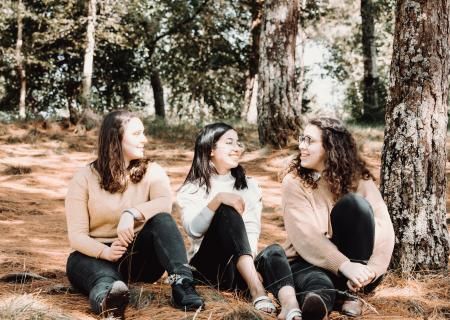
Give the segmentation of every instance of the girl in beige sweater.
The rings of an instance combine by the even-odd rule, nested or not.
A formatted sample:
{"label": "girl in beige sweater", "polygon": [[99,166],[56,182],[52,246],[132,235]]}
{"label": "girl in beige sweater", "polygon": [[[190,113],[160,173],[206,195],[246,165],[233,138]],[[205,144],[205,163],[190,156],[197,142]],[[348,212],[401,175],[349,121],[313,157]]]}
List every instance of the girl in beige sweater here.
{"label": "girl in beige sweater", "polygon": [[146,142],[143,124],[136,116],[126,111],[115,111],[105,116],[99,132],[97,159],[76,173],[69,185],[65,203],[69,240],[73,251],[67,260],[67,275],[72,285],[88,296],[94,312],[124,319],[124,314],[129,298],[129,291],[126,282],[133,281],[156,282],[167,270],[172,286],[172,302],[176,307],[184,309],[196,309],[202,306],[203,302],[194,289],[191,269],[187,265],[187,256],[182,237],[170,213],[172,206],[170,182],[165,172],[159,165],[144,158],[144,146]]}
{"label": "girl in beige sweater", "polygon": [[[285,277],[292,279],[291,284],[295,289],[303,315],[303,320],[324,319],[335,306],[336,292],[348,290],[354,292],[361,290],[369,291],[374,289],[388,268],[394,245],[394,231],[386,206],[370,172],[358,153],[355,141],[352,136],[339,120],[324,117],[311,120],[299,138],[299,153],[290,166],[289,172],[284,178],[282,184],[282,205],[284,222],[287,233],[287,240],[284,248],[286,256],[289,260],[290,274],[288,271]],[[352,317],[361,314],[361,306],[358,300],[347,299],[342,307],[342,312]],[[262,257],[260,264],[271,267],[274,255],[279,259],[281,247],[272,246],[261,253]],[[263,268],[259,271],[264,275],[271,273]],[[266,276],[263,282],[275,282]]]}

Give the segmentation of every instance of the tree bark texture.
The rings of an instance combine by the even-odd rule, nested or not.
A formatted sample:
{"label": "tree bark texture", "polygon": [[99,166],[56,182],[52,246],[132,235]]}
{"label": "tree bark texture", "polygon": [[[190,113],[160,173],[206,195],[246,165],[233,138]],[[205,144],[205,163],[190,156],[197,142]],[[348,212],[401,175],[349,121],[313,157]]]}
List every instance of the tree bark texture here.
{"label": "tree bark texture", "polygon": [[379,120],[382,116],[379,109],[377,89],[378,85],[378,78],[376,60],[376,46],[374,33],[375,31],[373,0],[361,0],[361,11],[362,43],[364,67],[363,92],[363,113],[362,111],[363,120],[371,122],[375,120]]}
{"label": "tree bark texture", "polygon": [[396,233],[396,245],[394,250],[393,267],[401,268],[404,274],[414,270],[429,269],[447,269],[449,247],[446,220],[446,159],[447,108],[450,49],[449,40],[449,0],[433,1],[398,0],[396,10],[396,20],[390,78],[390,89],[386,112],[385,138],[382,156],[381,189],[391,215]]}
{"label": "tree bark texture", "polygon": [[96,13],[96,0],[87,0],[88,2],[87,32],[86,33],[86,46],[85,50],[83,70],[82,79],[82,94],[81,99],[84,110],[89,109],[91,105],[91,92],[93,69],[93,64],[95,44],[95,35]]}
{"label": "tree bark texture", "polygon": [[19,78],[20,89],[19,102],[19,119],[25,119],[26,115],[26,72],[24,63],[24,59],[22,50],[23,42],[23,12],[24,10],[22,0],[19,0],[17,4],[17,36],[15,56],[16,56],[17,69]]}
{"label": "tree bark texture", "polygon": [[154,101],[155,115],[161,119],[165,119],[165,112],[164,95],[164,91],[161,80],[159,75],[159,71],[153,70],[150,77],[150,80],[153,92]]}
{"label": "tree bark texture", "polygon": [[260,144],[264,145],[269,144],[276,147],[285,147],[289,137],[299,132],[300,120],[295,111],[296,99],[295,62],[296,38],[298,30],[298,23],[299,13],[297,1],[281,0],[267,0],[264,6],[264,19],[262,25],[260,45],[260,56],[258,82],[258,100],[257,104],[258,116],[258,128]]}
{"label": "tree bark texture", "polygon": [[252,0],[250,4],[251,6],[252,21],[251,30],[251,49],[249,57],[249,72],[246,81],[246,89],[244,99],[244,105],[241,114],[241,118],[247,120],[247,122],[256,124],[257,120],[257,113],[256,106],[258,90],[257,75],[258,74],[259,62],[260,39],[261,33],[261,23],[263,11],[263,2],[260,0]]}

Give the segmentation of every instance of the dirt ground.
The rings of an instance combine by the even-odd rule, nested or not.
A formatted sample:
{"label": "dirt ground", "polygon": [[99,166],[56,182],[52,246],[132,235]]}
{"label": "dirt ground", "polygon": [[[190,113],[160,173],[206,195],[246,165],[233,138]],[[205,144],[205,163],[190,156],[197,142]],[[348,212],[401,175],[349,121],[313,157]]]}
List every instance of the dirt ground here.
{"label": "dirt ground", "polygon": [[[89,132],[83,136],[74,135],[73,130],[64,130],[55,125],[47,125],[45,129],[41,124],[8,125],[0,124],[0,275],[26,271],[45,277],[39,280],[12,282],[0,282],[0,319],[99,319],[89,309],[87,298],[77,293],[67,292],[68,282],[65,275],[65,263],[70,250],[67,238],[64,211],[64,199],[68,182],[76,170],[93,160],[95,156],[95,132]],[[385,281],[372,295],[363,297],[367,304],[362,319],[450,319],[450,278],[447,271],[447,275],[421,274],[409,279],[401,279],[392,274],[388,275]],[[232,293],[225,293],[206,287],[199,287],[199,291],[206,299],[206,309],[198,313],[177,311],[169,306],[170,287],[161,281],[155,284],[133,284],[134,306],[127,309],[127,319],[276,319],[272,317],[255,314],[250,305]],[[248,150],[243,157],[243,164],[249,175],[257,179],[263,191],[264,197],[263,224],[260,245],[260,249],[274,242],[282,243],[285,238],[280,208],[280,187],[278,176],[295,152],[295,146],[282,150],[257,149],[256,131],[246,136]],[[173,191],[177,190],[187,173],[193,154],[190,141],[179,141],[149,136],[146,155],[164,167],[171,179]],[[364,144],[361,149],[374,174],[378,176],[380,161],[381,138],[376,136]],[[37,308],[48,316],[36,317],[21,315],[20,310],[33,310]],[[25,297],[26,301],[16,310],[15,303]],[[331,319],[346,319],[334,311]],[[174,213],[178,223],[180,217]]]}

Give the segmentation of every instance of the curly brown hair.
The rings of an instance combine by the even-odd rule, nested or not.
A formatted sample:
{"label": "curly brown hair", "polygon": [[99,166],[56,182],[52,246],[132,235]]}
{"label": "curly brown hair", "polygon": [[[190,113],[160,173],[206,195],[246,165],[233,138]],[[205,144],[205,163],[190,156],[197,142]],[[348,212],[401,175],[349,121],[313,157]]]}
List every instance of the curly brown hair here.
{"label": "curly brown hair", "polygon": [[141,181],[146,172],[148,164],[150,160],[146,158],[142,159],[138,159],[130,161],[128,168],[125,168],[125,164],[122,147],[122,140],[126,124],[132,119],[138,117],[131,112],[124,110],[120,110],[111,112],[105,116],[101,125],[98,140],[97,159],[90,164],[100,175],[100,184],[101,188],[112,193],[122,193],[126,190],[129,180],[133,183],[137,183]]}
{"label": "curly brown hair", "polygon": [[[321,129],[322,135],[322,144],[325,151],[325,168],[321,175],[328,183],[335,200],[337,200],[349,192],[357,191],[356,190],[359,179],[369,180],[370,179],[375,180],[374,176],[368,171],[367,165],[358,152],[356,143],[353,137],[340,120],[327,117],[320,117],[309,120],[308,124],[313,125]],[[305,168],[301,166],[300,152],[291,163],[287,172],[292,172],[300,178],[305,185],[314,189],[318,186],[314,170]]]}

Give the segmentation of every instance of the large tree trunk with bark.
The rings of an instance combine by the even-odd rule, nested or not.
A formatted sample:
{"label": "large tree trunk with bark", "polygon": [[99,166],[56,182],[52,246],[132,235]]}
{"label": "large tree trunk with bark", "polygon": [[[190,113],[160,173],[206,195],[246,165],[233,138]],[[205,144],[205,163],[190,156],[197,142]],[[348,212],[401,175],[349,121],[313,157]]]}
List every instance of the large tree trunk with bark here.
{"label": "large tree trunk with bark", "polygon": [[19,101],[19,119],[25,119],[26,115],[26,107],[25,103],[26,97],[26,72],[24,63],[24,59],[22,51],[23,41],[23,20],[22,20],[24,8],[23,7],[22,0],[19,0],[17,4],[17,29],[18,27],[17,33],[16,50],[15,55],[16,57],[17,69],[19,77],[20,90]]}
{"label": "large tree trunk with bark", "polygon": [[91,92],[93,69],[93,64],[95,44],[95,35],[96,13],[96,0],[88,0],[88,13],[87,22],[86,43],[82,79],[82,93],[81,97],[82,105],[84,110],[90,109],[91,103]]}
{"label": "large tree trunk with bark", "polygon": [[151,73],[150,80],[153,92],[154,104],[155,114],[158,118],[163,119],[165,119],[165,112],[164,95],[164,91],[161,80],[159,74],[159,72],[155,70],[154,69]]}
{"label": "large tree trunk with bark", "polygon": [[364,67],[363,90],[363,104],[362,117],[364,121],[371,122],[382,119],[381,113],[379,109],[377,89],[378,85],[378,77],[376,61],[376,48],[374,32],[375,32],[374,11],[372,0],[361,0],[361,12],[362,42]]}
{"label": "large tree trunk with bark", "polygon": [[427,1],[398,0],[396,10],[396,21],[391,69],[390,91],[386,113],[385,138],[382,157],[381,188],[396,230],[396,245],[394,251],[393,265],[406,273],[414,270],[429,269],[446,269],[448,265],[449,246],[446,222],[446,177],[445,173],[446,161],[447,108],[450,49],[449,40],[449,0]]}
{"label": "large tree trunk with bark", "polygon": [[289,137],[298,133],[300,120],[295,111],[296,99],[295,62],[296,38],[298,30],[298,23],[299,13],[297,1],[281,0],[266,0],[264,10],[264,19],[262,24],[260,48],[260,56],[258,82],[258,126],[259,138],[261,145],[269,144],[276,147],[285,147]]}
{"label": "large tree trunk with bark", "polygon": [[249,71],[246,81],[246,89],[244,99],[244,105],[242,109],[241,116],[242,119],[246,119],[248,123],[257,124],[257,106],[258,82],[259,54],[260,46],[261,24],[263,8],[263,1],[259,0],[252,0],[250,3],[250,8],[252,16],[251,35],[251,49],[249,57]]}

